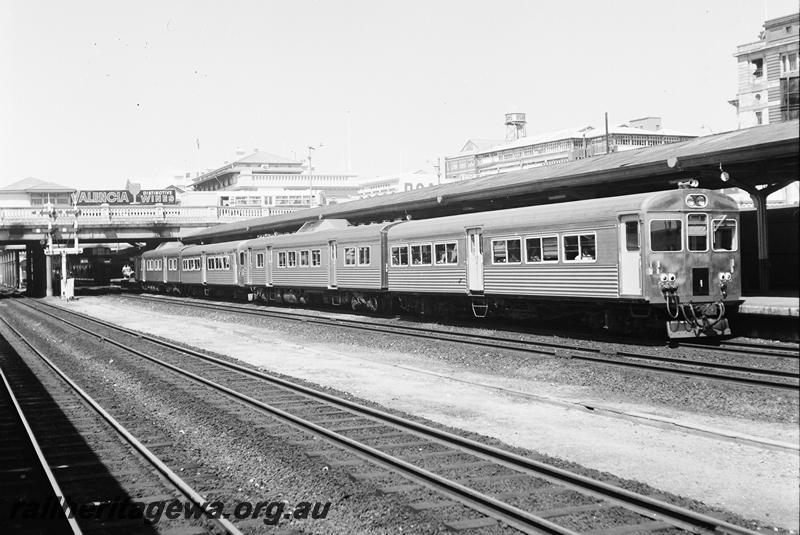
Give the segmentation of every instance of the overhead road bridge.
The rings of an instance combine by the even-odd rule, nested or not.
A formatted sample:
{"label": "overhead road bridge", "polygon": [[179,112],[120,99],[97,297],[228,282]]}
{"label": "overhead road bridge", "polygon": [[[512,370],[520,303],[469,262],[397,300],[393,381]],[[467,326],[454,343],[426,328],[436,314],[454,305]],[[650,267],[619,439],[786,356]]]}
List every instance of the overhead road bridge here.
{"label": "overhead road bridge", "polygon": [[260,235],[295,231],[306,222],[321,219],[347,219],[353,224],[408,218],[419,219],[464,213],[671,189],[682,181],[697,179],[700,187],[712,189],[738,187],[748,192],[753,199],[757,216],[759,287],[769,289],[769,267],[766,202],[767,196],[798,179],[799,121],[795,120],[712,135],[683,142],[608,154],[560,164],[516,171],[460,182],[300,211],[289,214],[259,218],[222,225],[188,234],[183,240],[188,243],[209,243],[249,238]]}

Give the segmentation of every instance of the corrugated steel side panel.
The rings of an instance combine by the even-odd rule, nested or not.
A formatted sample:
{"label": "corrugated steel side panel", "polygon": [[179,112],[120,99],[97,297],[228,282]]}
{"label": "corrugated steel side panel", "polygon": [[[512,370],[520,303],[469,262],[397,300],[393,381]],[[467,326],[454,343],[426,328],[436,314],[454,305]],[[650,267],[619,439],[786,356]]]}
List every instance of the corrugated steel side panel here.
{"label": "corrugated steel side panel", "polygon": [[[206,282],[211,285],[232,285],[236,283],[236,263],[232,253],[223,255],[216,254],[212,256],[226,256],[229,258],[230,266],[230,270],[212,270],[206,269]],[[204,262],[208,262],[207,257]]]}
{"label": "corrugated steel side panel", "polygon": [[194,271],[189,271],[181,272],[181,282],[185,284],[202,284],[202,270],[196,270]]}
{"label": "corrugated steel side panel", "polygon": [[373,261],[370,266],[347,266],[339,265],[337,271],[337,284],[339,289],[346,288],[376,290],[382,289],[381,280],[382,265]]}
{"label": "corrugated steel side panel", "polygon": [[399,268],[389,268],[388,279],[389,290],[397,292],[446,293],[466,293],[466,267],[462,264],[453,266],[411,266]]}
{"label": "corrugated steel side panel", "polygon": [[[275,268],[273,271],[273,285],[287,287],[314,287],[327,288],[328,284],[328,276],[327,269],[323,266],[307,267]],[[262,280],[265,280],[265,271],[262,271]]]}
{"label": "corrugated steel side panel", "polygon": [[500,266],[489,265],[484,268],[485,294],[525,295],[591,297],[601,297],[612,298],[619,297],[618,278],[618,269],[616,265],[565,265],[549,267],[528,265]]}

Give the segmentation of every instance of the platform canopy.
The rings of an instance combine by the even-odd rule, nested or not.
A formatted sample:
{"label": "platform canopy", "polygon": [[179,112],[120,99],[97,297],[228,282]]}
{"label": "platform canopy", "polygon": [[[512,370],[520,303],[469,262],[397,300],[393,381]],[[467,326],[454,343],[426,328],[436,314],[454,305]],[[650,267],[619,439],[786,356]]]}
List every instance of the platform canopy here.
{"label": "platform canopy", "polygon": [[670,189],[682,181],[696,179],[701,187],[712,189],[739,187],[752,190],[765,185],[771,189],[798,179],[799,122],[795,120],[701,137],[683,142],[613,153],[550,166],[532,168],[405,192],[217,226],[190,234],[184,241],[191,243],[237,240],[270,233],[293,232],[305,222],[320,219],[347,219],[353,224],[408,218],[418,219],[463,213]]}

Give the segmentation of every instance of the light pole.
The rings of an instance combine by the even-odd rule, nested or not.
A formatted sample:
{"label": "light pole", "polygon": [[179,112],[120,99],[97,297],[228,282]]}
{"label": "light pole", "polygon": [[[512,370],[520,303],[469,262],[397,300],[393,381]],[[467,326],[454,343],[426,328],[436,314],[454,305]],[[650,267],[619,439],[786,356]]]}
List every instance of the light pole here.
{"label": "light pole", "polygon": [[307,146],[308,152],[309,176],[309,208],[313,207],[313,171],[312,160],[313,152],[318,148],[324,147],[321,142],[317,147],[311,145]]}

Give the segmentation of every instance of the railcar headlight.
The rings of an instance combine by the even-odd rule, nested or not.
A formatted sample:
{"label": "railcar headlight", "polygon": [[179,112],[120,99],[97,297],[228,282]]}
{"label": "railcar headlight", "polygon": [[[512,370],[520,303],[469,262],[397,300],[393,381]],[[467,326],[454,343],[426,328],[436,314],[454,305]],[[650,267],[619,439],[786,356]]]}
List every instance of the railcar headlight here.
{"label": "railcar headlight", "polygon": [[708,203],[708,197],[704,194],[697,193],[693,193],[686,196],[686,203],[687,207],[692,208],[705,208]]}
{"label": "railcar headlight", "polygon": [[663,282],[667,282],[668,280],[668,274],[666,273],[661,273],[660,276],[660,281]]}
{"label": "railcar headlight", "polygon": [[675,274],[669,272],[668,277],[669,282],[675,282],[677,277],[676,276]]}
{"label": "railcar headlight", "polygon": [[719,273],[719,278],[720,282],[729,282],[732,278],[732,274],[728,272],[723,272]]}

